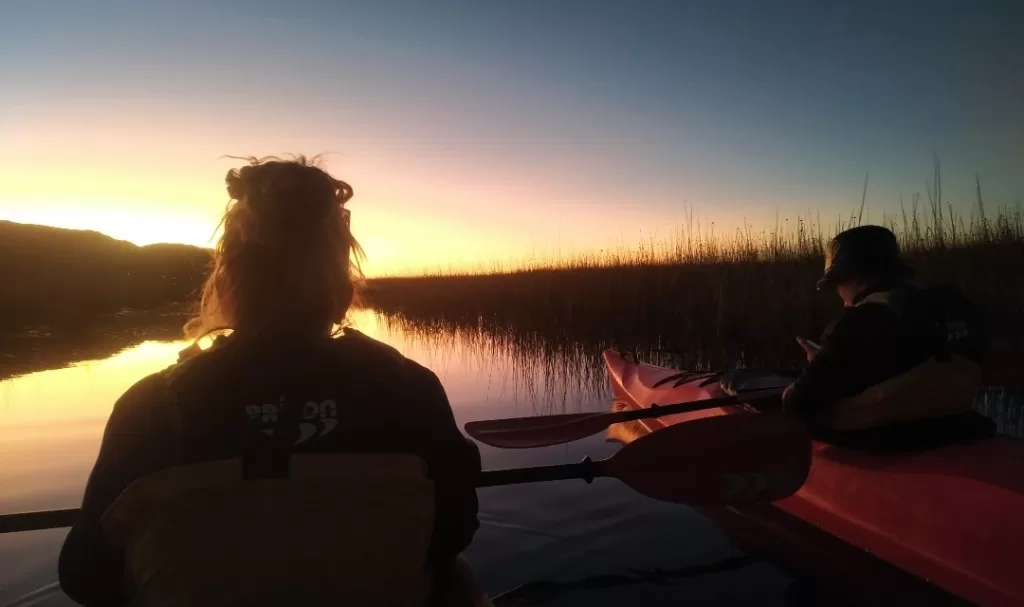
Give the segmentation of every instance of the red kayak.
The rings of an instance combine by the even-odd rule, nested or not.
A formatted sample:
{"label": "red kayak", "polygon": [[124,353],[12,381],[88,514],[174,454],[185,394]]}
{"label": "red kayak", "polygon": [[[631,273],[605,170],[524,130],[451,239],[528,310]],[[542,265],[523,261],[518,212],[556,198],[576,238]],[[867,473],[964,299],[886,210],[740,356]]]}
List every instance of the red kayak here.
{"label": "red kayak", "polygon": [[[893,602],[908,605],[971,603],[986,606],[1024,606],[1024,441],[1003,436],[910,454],[882,454],[816,443],[808,481],[794,496],[769,505],[705,510],[742,548],[759,553],[770,553],[790,569],[876,604]],[[603,354],[619,409],[631,409],[726,396],[715,376],[634,363],[612,350]],[[703,417],[738,413],[738,407],[725,407],[613,425],[608,438],[624,443],[662,427]],[[768,377],[764,381],[778,385],[779,377]]]}

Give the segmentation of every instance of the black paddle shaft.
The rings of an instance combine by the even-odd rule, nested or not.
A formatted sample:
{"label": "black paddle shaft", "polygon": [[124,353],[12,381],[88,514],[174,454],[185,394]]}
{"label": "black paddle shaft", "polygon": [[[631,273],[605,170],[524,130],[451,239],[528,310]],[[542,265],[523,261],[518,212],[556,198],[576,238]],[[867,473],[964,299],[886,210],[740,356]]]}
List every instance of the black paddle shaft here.
{"label": "black paddle shaft", "polygon": [[[648,408],[643,408],[620,412],[617,414],[618,418],[624,421],[628,421],[653,417],[659,417],[663,415],[678,414],[699,411],[707,409],[709,405],[700,401],[689,403],[681,403],[666,405],[653,404]],[[730,403],[737,399],[730,397]]]}
{"label": "black paddle shaft", "polygon": [[[628,443],[608,458],[596,461],[586,457],[581,462],[525,468],[483,471],[478,475],[476,486],[481,487],[575,479],[581,479],[589,483],[598,477],[615,477],[638,492],[652,498],[675,503],[728,504],[739,500],[774,501],[793,494],[805,481],[811,464],[811,444],[805,425],[799,420],[777,415],[723,415],[673,425]],[[79,515],[77,509],[61,510],[0,515],[0,533],[71,526]],[[723,494],[721,481],[728,477],[765,476],[765,469],[777,472],[782,481],[758,485],[753,493],[748,492],[738,498],[731,489]],[[721,466],[699,465],[703,457],[709,457]],[[677,474],[664,474],[665,469],[678,470]]]}
{"label": "black paddle shaft", "polygon": [[53,528],[70,527],[76,522],[79,516],[79,509],[67,509],[47,511],[28,512],[12,514],[0,515],[0,534]]}
{"label": "black paddle shaft", "polygon": [[[477,486],[482,487],[574,479],[582,479],[589,483],[597,476],[602,476],[600,463],[586,456],[581,462],[576,463],[525,468],[491,470],[481,472]],[[78,508],[58,510],[16,513],[0,515],[0,534],[64,527],[70,527],[78,520],[80,513]]]}
{"label": "black paddle shaft", "polygon": [[584,458],[581,462],[546,466],[508,469],[490,470],[482,472],[477,483],[477,487],[482,487],[574,479],[582,479],[588,483],[592,482],[595,477],[602,476],[601,461],[594,461],[589,456]]}
{"label": "black paddle shaft", "polygon": [[717,398],[665,405],[652,404],[648,407],[615,413],[617,419],[626,421],[706,410],[710,408],[737,405],[745,402],[780,397],[783,388],[767,388],[769,389],[752,390]]}

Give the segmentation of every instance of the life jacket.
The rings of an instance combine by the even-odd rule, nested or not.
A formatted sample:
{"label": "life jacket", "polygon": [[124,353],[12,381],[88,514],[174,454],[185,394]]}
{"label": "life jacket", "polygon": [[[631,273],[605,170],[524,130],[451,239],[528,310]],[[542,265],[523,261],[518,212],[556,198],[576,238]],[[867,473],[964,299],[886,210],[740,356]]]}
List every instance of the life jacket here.
{"label": "life jacket", "polygon": [[[433,604],[431,580],[423,569],[434,517],[434,486],[421,459],[412,455],[293,454],[282,471],[269,475],[252,475],[252,466],[242,458],[183,465],[162,470],[132,483],[103,515],[102,524],[109,543],[125,550],[132,605],[148,607],[183,606],[357,605],[398,607]],[[472,605],[490,604],[475,585]],[[474,586],[475,579],[461,581]]]}
{"label": "life jacket", "polygon": [[955,415],[971,411],[982,377],[980,358],[980,340],[977,316],[964,299],[951,290],[937,289],[924,291],[909,288],[872,293],[856,305],[879,304],[889,306],[897,315],[914,314],[921,316],[915,319],[934,336],[931,356],[908,370],[872,386],[853,396],[840,400],[816,413],[815,422],[823,428],[834,430],[858,430]]}
{"label": "life jacket", "polygon": [[167,385],[164,417],[168,435],[177,437],[162,450],[167,455],[147,469],[234,458],[261,449],[260,458],[281,459],[284,454],[410,454],[421,458],[434,485],[434,528],[426,556],[426,568],[441,579],[456,557],[468,545],[478,525],[475,478],[480,466],[478,449],[461,434],[451,418],[450,407],[437,377],[390,347],[348,329],[341,338],[312,341],[224,338],[200,355],[182,357],[182,361],[165,373]]}

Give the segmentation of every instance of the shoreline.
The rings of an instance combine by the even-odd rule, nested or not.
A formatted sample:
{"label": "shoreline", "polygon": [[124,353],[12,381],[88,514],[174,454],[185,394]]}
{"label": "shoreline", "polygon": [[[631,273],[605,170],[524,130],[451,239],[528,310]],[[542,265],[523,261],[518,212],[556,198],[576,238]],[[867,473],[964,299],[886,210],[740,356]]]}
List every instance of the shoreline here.
{"label": "shoreline", "polygon": [[63,368],[78,362],[104,359],[146,341],[175,341],[184,338],[181,328],[190,316],[190,305],[177,303],[150,310],[128,309],[89,317],[85,324],[77,325],[70,331],[43,323],[25,324],[19,328],[0,331],[0,381],[38,372]]}

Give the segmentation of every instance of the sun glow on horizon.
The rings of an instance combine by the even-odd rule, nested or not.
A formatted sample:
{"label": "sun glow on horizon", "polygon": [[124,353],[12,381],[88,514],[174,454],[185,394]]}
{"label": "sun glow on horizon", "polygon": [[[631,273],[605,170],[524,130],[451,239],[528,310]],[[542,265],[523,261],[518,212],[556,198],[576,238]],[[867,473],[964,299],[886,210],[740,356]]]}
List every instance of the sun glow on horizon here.
{"label": "sun glow on horizon", "polygon": [[[365,254],[362,268],[367,277],[439,271],[466,270],[502,262],[516,255],[513,243],[504,243],[500,237],[483,233],[470,233],[437,221],[419,219],[401,221],[379,211],[362,217],[356,212],[353,230]],[[34,201],[30,204],[4,202],[0,199],[0,219],[18,223],[97,232],[139,246],[169,243],[213,248],[222,232],[219,215],[212,214],[208,219],[191,214],[178,214],[155,205],[119,205],[73,202],[65,200]]]}
{"label": "sun glow on horizon", "polygon": [[27,224],[42,225],[68,229],[93,231],[140,246],[164,243],[182,244],[207,248],[214,246],[218,233],[214,235],[211,222],[203,222],[190,217],[150,211],[126,211],[75,205],[56,204],[52,206],[42,206],[35,203],[31,205],[14,206],[0,214],[0,219]]}

